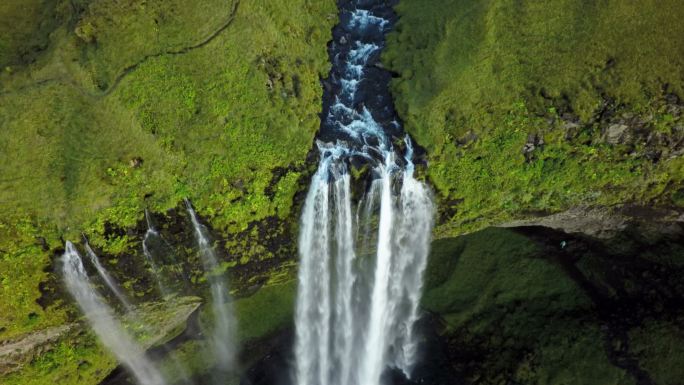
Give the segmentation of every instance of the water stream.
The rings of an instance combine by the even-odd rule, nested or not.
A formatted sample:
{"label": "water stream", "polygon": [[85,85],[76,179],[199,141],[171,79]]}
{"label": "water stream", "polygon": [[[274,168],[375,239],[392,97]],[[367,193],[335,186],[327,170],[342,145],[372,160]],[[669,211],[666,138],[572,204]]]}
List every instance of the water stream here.
{"label": "water stream", "polygon": [[[320,161],[304,204],[299,237],[299,282],[295,315],[295,364],[294,377],[296,385],[379,385],[387,368],[398,369],[409,379],[418,356],[418,343],[414,328],[418,319],[423,275],[426,265],[434,209],[429,189],[414,177],[413,146],[410,139],[403,134],[388,91],[391,75],[378,66],[378,56],[385,44],[384,35],[394,24],[394,14],[387,2],[363,0],[347,1],[339,1],[341,23],[332,31],[335,38],[329,49],[333,66],[328,82],[328,91],[324,97],[324,118],[319,136]],[[371,167],[370,181],[351,181],[350,169],[365,164]],[[366,183],[366,194],[359,199],[352,199],[352,183]]]}
{"label": "water stream", "polygon": [[100,263],[99,259],[87,241],[85,241],[85,246],[86,252],[91,262],[95,267],[98,273],[104,281],[106,285],[117,298],[128,312],[132,311],[132,306],[131,304],[115,282],[113,278]]}
{"label": "water stream", "polygon": [[201,259],[209,279],[212,299],[212,308],[214,323],[212,330],[213,335],[209,338],[217,364],[218,369],[224,373],[234,369],[235,358],[236,324],[227,285],[222,275],[217,272],[219,268],[218,260],[213,246],[210,241],[208,230],[199,220],[190,202],[186,200],[186,207],[192,222],[196,241],[198,245]]}
{"label": "water stream", "polygon": [[97,294],[92,285],[83,265],[81,257],[72,243],[67,241],[66,250],[62,258],[63,266],[63,272],[67,288],[88,320],[92,328],[102,342],[130,372],[140,385],[164,385],[165,381],[160,373],[146,356],[144,351],[124,329],[114,315],[112,310]]}
{"label": "water stream", "polygon": [[161,239],[161,236],[152,224],[148,210],[145,210],[145,217],[147,225],[147,229],[142,242],[143,253],[151,268],[157,286],[162,297],[166,297],[172,294],[166,284],[159,264],[154,257],[151,250],[150,243],[153,239]]}

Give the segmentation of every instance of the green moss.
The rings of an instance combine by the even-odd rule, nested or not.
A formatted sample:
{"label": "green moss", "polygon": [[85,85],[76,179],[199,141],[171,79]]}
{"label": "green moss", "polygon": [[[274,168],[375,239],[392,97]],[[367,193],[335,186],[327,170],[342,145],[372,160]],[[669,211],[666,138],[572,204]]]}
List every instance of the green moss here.
{"label": "green moss", "polygon": [[49,350],[39,355],[20,371],[2,378],[2,383],[9,385],[42,385],[52,383],[58,383],[66,385],[89,384],[95,384],[101,382],[116,365],[116,360],[108,354],[93,335],[88,333],[74,335],[64,338]]}
{"label": "green moss", "polygon": [[268,336],[277,331],[278,331],[291,324],[293,317],[294,305],[296,289],[296,281],[289,281],[284,283],[267,285],[262,288],[251,296],[246,298],[237,300],[235,304],[235,309],[238,319],[239,328],[238,333],[239,339],[242,341]]}
{"label": "green moss", "polygon": [[[73,29],[56,25],[48,49],[30,66],[18,66],[0,75],[0,113],[3,130],[0,139],[0,228],[13,229],[26,222],[36,230],[26,237],[9,230],[0,234],[3,268],[15,273],[5,279],[1,300],[8,327],[1,338],[59,322],[62,318],[55,312],[55,320],[23,328],[21,318],[32,312],[43,314],[34,300],[39,297],[38,286],[51,262],[49,256],[65,239],[76,239],[84,230],[94,246],[109,254],[121,254],[138,245],[134,236],[106,233],[105,228],[129,229],[142,219],[144,207],[160,212],[176,206],[185,196],[192,199],[200,214],[220,233],[245,231],[249,223],[271,216],[289,217],[299,174],[289,172],[279,182],[272,197],[265,193],[275,167],[289,168],[303,163],[317,129],[321,98],[319,76],[328,71],[326,47],[335,13],[334,1],[281,3],[266,1],[243,2],[235,9],[233,2],[216,0],[196,3],[157,1],[138,2],[98,1],[88,5]],[[2,27],[19,14],[17,1],[0,6],[0,23]],[[1,34],[3,51],[20,39],[19,35]],[[38,252],[37,237],[45,237],[51,252]],[[130,68],[117,87],[113,80]],[[115,88],[103,96],[100,91],[103,86]]]}
{"label": "green moss", "polygon": [[[160,370],[165,374],[165,378],[179,380],[194,375],[206,373],[212,368],[213,362],[207,358],[206,352],[212,351],[206,340],[192,340],[182,344],[172,352],[174,358],[165,359],[160,362]],[[178,365],[179,361],[184,365]]]}
{"label": "green moss", "polygon": [[[114,357],[105,347],[101,345],[93,332],[82,330],[85,325],[72,324],[70,332],[59,337],[58,341],[43,347],[38,347],[32,360],[10,375],[0,377],[2,384],[29,384],[42,385],[54,382],[66,384],[96,384],[102,381],[118,363]],[[149,303],[136,309],[136,312],[123,316],[121,322],[131,336],[145,348],[161,345],[181,333],[185,328],[185,322],[189,314],[199,305],[199,298],[191,297],[177,297],[161,303]],[[35,321],[40,322],[40,315],[35,315]],[[37,323],[32,327],[37,328],[41,326]]]}
{"label": "green moss", "polygon": [[511,230],[491,228],[465,236],[433,241],[426,278],[426,289],[423,299],[423,306],[444,318],[448,324],[443,337],[451,347],[452,357],[462,357],[452,364],[466,376],[466,383],[491,384],[511,383],[557,385],[584,384],[635,384],[628,373],[612,364],[605,349],[603,332],[594,316],[592,302],[553,258],[549,258],[535,242]]}
{"label": "green moss", "polygon": [[60,303],[56,303],[45,309],[35,301],[42,296],[37,283],[46,280],[48,274],[43,271],[43,267],[50,262],[49,254],[34,246],[28,246],[13,252],[0,256],[0,269],[3,273],[0,277],[0,340],[10,339],[16,336],[33,330],[37,330],[64,323],[66,319],[66,312],[59,308]]}
{"label": "green moss", "polygon": [[27,63],[34,59],[47,44],[49,39],[48,34],[55,26],[60,17],[57,7],[59,1],[51,0],[5,0],[0,5],[0,68]]}
{"label": "green moss", "polygon": [[[267,283],[253,294],[247,297],[237,299],[232,306],[236,316],[238,328],[237,333],[238,340],[242,343],[261,338],[267,337],[291,324],[293,317],[294,304],[296,289],[296,281],[291,279],[286,280],[277,280]],[[201,315],[203,327],[212,328],[212,306],[204,306]]]}
{"label": "green moss", "polygon": [[433,244],[426,277],[426,289],[423,300],[423,306],[444,316],[451,328],[458,328],[479,314],[486,313],[492,308],[512,306],[516,307],[524,301],[526,310],[537,309],[543,312],[563,312],[579,307],[589,307],[589,301],[578,289],[572,280],[564,276],[559,267],[549,261],[540,258],[538,248],[526,238],[510,230],[502,229],[487,229],[474,234],[453,239],[436,240]]}
{"label": "green moss", "polygon": [[638,328],[631,330],[629,334],[631,342],[631,346],[632,350],[639,359],[644,370],[651,374],[652,378],[657,384],[668,385],[674,385],[680,383],[681,379],[684,375],[684,368],[679,364],[684,358],[684,334],[678,326],[660,321],[651,321]]}
{"label": "green moss", "polygon": [[522,383],[532,383],[542,385],[592,385],[596,384],[615,385],[633,385],[637,383],[624,371],[611,365],[601,343],[602,336],[598,327],[581,325],[569,323],[563,330],[558,330],[556,335],[544,341],[544,345],[528,355],[525,361],[517,369],[515,375],[516,380]]}
{"label": "green moss", "polygon": [[[675,21],[684,17],[679,1],[626,3],[614,0],[594,4],[571,0],[540,2],[505,0],[478,1],[464,0],[436,0],[428,7],[423,2],[407,0],[397,6],[401,18],[389,41],[384,59],[390,67],[402,75],[392,83],[398,108],[408,130],[429,153],[429,177],[438,189],[442,210],[450,214],[451,223],[437,230],[445,235],[474,230],[532,212],[562,210],[574,205],[607,205],[630,202],[669,204],[670,186],[680,185],[684,176],[680,157],[667,158],[653,164],[643,147],[607,146],[602,139],[605,128],[592,122],[605,100],[612,100],[619,113],[631,113],[649,120],[648,129],[659,132],[671,132],[681,119],[663,110],[663,92],[684,93],[683,63],[684,43],[677,37],[684,34],[684,27]],[[527,162],[522,152],[530,134],[538,134],[545,141],[535,150],[532,161]],[[567,112],[580,118],[579,133],[568,141]]]}

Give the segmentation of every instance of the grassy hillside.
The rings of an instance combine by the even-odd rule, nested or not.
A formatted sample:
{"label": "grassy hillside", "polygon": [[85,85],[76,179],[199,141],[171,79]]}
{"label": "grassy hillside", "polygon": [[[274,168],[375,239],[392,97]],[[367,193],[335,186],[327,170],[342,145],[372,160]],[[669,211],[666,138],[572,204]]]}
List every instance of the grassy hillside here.
{"label": "grassy hillside", "polygon": [[[128,1],[66,2],[30,2],[11,0],[0,5],[0,31],[13,30],[11,34],[1,33],[0,60],[5,67],[0,76],[0,188],[0,341],[64,321],[66,315],[60,300],[45,308],[36,302],[41,296],[38,285],[47,279],[53,253],[58,252],[65,239],[77,239],[82,230],[100,250],[113,255],[130,252],[140,241],[131,228],[142,219],[145,207],[158,213],[177,206],[185,196],[191,199],[199,211],[223,237],[247,231],[249,223],[272,217],[289,218],[293,199],[318,122],[321,99],[319,77],[328,72],[326,45],[337,14],[334,1],[295,0],[290,2],[214,0],[197,2],[171,1]],[[244,254],[265,248],[253,236]],[[39,48],[29,43],[29,37],[45,42]]]}
{"label": "grassy hillside", "polygon": [[597,2],[558,0],[543,2],[506,0],[434,0],[427,7],[423,1],[403,0],[397,8],[401,19],[390,39],[384,61],[401,75],[393,84],[399,110],[409,131],[428,151],[430,161],[429,176],[439,190],[445,217],[452,220],[442,230],[455,233],[535,212],[559,211],[578,204],[609,205],[626,201],[667,206],[681,203],[678,192],[684,173],[681,156],[684,125],[681,117],[684,82],[684,27],[679,21],[684,17],[684,8],[677,0],[628,2],[616,0]]}

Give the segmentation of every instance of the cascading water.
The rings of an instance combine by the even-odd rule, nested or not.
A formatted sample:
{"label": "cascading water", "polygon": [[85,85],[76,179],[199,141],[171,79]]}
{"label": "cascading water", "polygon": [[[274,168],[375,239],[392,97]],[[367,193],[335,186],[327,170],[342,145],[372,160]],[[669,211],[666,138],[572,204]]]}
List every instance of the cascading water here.
{"label": "cascading water", "polygon": [[236,352],[234,347],[236,323],[233,315],[232,306],[225,281],[216,272],[219,266],[214,249],[210,242],[208,232],[205,226],[201,224],[190,202],[186,200],[186,207],[192,222],[195,236],[199,249],[202,262],[207,273],[208,273],[212,298],[212,307],[214,319],[213,335],[210,339],[217,363],[218,368],[224,372],[232,370],[234,366]]}
{"label": "cascading water", "polygon": [[99,298],[93,288],[83,265],[81,257],[71,242],[67,242],[65,252],[63,256],[63,271],[66,284],[68,290],[86,316],[91,326],[99,338],[128,369],[141,385],[164,385],[165,383],[161,374],[146,357],[142,348],[134,342],[114,316],[112,311],[103,300]]}
{"label": "cascading water", "polygon": [[[378,55],[384,44],[384,35],[394,20],[391,8],[383,1],[357,0],[339,0],[341,24],[332,31],[337,40],[331,44],[330,51],[333,67],[328,83],[330,87],[324,98],[324,118],[319,139],[335,143],[318,143],[321,160],[314,176],[303,208],[299,241],[299,284],[295,317],[296,331],[294,352],[296,361],[294,374],[296,385],[378,385],[385,370],[391,367],[400,370],[409,378],[417,357],[418,346],[414,330],[419,314],[419,305],[432,225],[433,206],[429,189],[414,177],[413,147],[407,136],[401,149],[394,147],[401,130],[387,88],[391,75],[377,66]],[[371,166],[373,179],[365,195],[359,201],[354,215],[349,167],[363,163]],[[376,243],[374,249],[369,246],[373,239]]]}
{"label": "cascading water", "polygon": [[85,245],[86,252],[91,262],[95,267],[98,273],[108,287],[121,303],[128,312],[132,311],[132,306],[111,276],[101,264],[96,254],[90,246],[86,240]]}
{"label": "cascading water", "polygon": [[145,210],[145,217],[147,225],[147,229],[142,243],[143,253],[145,256],[152,269],[159,291],[164,298],[171,294],[171,293],[165,284],[160,268],[151,251],[150,245],[149,245],[152,239],[161,239],[161,236],[152,224],[148,210]]}

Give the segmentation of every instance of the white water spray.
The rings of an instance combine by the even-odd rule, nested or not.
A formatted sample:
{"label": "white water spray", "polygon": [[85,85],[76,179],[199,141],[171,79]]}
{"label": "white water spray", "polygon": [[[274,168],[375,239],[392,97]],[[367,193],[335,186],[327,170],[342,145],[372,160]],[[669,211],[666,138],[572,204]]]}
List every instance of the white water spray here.
{"label": "white water spray", "polygon": [[114,316],[112,311],[100,297],[96,294],[86,273],[80,256],[71,242],[67,242],[65,252],[63,256],[63,271],[66,284],[68,290],[86,316],[92,328],[106,347],[118,358],[120,362],[128,368],[140,385],[164,385],[165,383],[161,374],[147,358],[143,350],[126,332]]}
{"label": "white water spray", "polygon": [[167,287],[164,282],[164,278],[162,274],[161,270],[150,249],[149,243],[154,238],[161,238],[161,236],[154,227],[151,220],[148,210],[145,210],[145,216],[147,225],[147,229],[142,243],[143,253],[145,256],[152,269],[160,294],[165,298],[171,294],[170,290]]}
{"label": "white water spray", "polygon": [[132,305],[128,300],[114,280],[111,276],[101,264],[98,257],[86,240],[85,245],[86,252],[91,262],[95,267],[98,273],[105,283],[106,285],[117,298],[128,312],[132,312]]}
{"label": "white water spray", "polygon": [[[420,316],[419,305],[432,227],[433,205],[429,189],[413,176],[413,150],[410,140],[406,139],[403,159],[396,160],[398,153],[385,132],[386,127],[399,128],[397,120],[381,123],[376,120],[364,101],[356,100],[362,89],[370,61],[383,46],[377,42],[364,42],[359,38],[351,44],[338,83],[341,90],[330,107],[324,124],[349,138],[350,143],[320,144],[321,160],[311,183],[302,214],[299,241],[299,284],[295,318],[295,381],[297,385],[380,385],[383,373],[389,368],[399,369],[408,379],[419,355],[415,325]],[[354,215],[349,164],[354,158],[361,158],[371,164],[375,178],[364,196],[360,199]],[[344,30],[362,33],[383,33],[389,22],[371,11],[355,9],[346,11],[349,20]],[[370,244],[371,240],[377,241],[373,249]]]}
{"label": "white water spray", "polygon": [[225,281],[221,276],[217,275],[216,271],[219,267],[217,258],[213,247],[210,242],[208,232],[205,226],[199,222],[197,215],[189,201],[185,200],[187,210],[190,216],[193,226],[196,240],[199,247],[200,255],[209,279],[212,298],[212,307],[214,319],[213,335],[210,339],[219,369],[224,372],[231,371],[234,367],[236,351],[234,346],[236,339],[235,335],[236,323],[232,309],[232,304]]}

